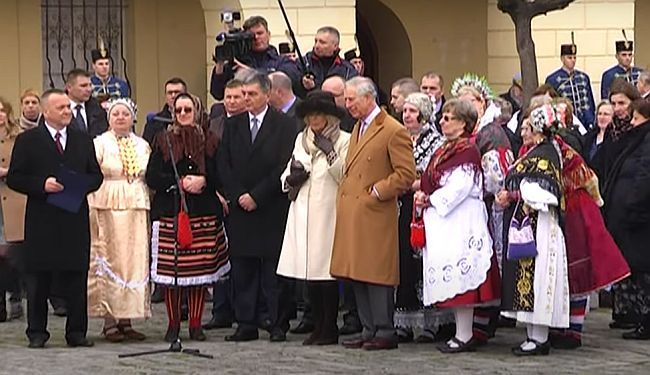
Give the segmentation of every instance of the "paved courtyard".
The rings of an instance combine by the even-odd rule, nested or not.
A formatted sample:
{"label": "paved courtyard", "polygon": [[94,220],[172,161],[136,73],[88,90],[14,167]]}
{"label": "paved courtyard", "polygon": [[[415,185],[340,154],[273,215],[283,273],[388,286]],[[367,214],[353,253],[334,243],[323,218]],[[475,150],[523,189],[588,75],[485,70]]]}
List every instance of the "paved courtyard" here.
{"label": "paved courtyard", "polygon": [[[88,336],[96,342],[95,347],[87,349],[66,348],[63,336],[64,319],[50,315],[50,325],[52,336],[45,350],[26,349],[27,341],[24,335],[25,320],[0,323],[0,374],[253,374],[423,374],[444,373],[467,374],[650,374],[650,342],[633,342],[620,339],[620,331],[608,330],[609,310],[602,309],[594,311],[588,316],[584,347],[573,351],[552,351],[548,357],[520,358],[510,355],[510,347],[520,342],[524,336],[524,329],[501,329],[491,343],[474,354],[442,355],[430,344],[402,344],[398,350],[375,352],[346,349],[340,346],[306,347],[300,345],[305,335],[289,335],[286,343],[269,343],[267,334],[262,334],[259,341],[244,343],[226,343],[222,338],[233,330],[227,329],[208,331],[208,341],[200,343],[184,341],[185,348],[196,348],[205,353],[214,355],[215,359],[205,359],[173,353],[134,358],[118,359],[117,354],[165,348],[169,346],[161,340],[167,326],[164,305],[154,305],[154,317],[146,322],[136,322],[134,326],[150,337],[142,343],[114,344],[105,342],[100,336],[101,321],[91,320]],[[210,317],[207,309],[204,319]]]}

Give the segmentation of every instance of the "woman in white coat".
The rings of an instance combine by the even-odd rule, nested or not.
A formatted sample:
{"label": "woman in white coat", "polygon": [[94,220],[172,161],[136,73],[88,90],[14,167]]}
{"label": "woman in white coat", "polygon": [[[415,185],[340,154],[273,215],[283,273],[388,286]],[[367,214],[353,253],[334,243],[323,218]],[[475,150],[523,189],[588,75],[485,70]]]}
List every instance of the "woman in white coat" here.
{"label": "woman in white coat", "polygon": [[304,101],[298,104],[296,112],[299,117],[304,118],[307,128],[297,136],[291,160],[281,177],[282,186],[292,202],[290,208],[277,273],[282,276],[307,281],[307,290],[314,314],[315,328],[311,335],[302,343],[305,345],[329,345],[338,343],[337,313],[338,309],[338,289],[336,281],[329,274],[335,226],[337,189],[342,178],[350,135],[339,130],[340,119],[345,115],[343,110],[336,106],[333,94],[317,90],[310,93]]}

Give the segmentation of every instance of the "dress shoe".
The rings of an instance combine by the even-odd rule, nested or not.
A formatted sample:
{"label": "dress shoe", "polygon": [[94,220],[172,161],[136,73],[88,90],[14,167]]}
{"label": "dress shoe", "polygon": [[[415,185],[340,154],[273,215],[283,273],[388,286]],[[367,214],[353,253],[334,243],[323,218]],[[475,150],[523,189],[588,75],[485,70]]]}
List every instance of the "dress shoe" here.
{"label": "dress shoe", "polygon": [[282,342],[286,341],[286,334],[282,329],[278,328],[273,328],[270,333],[270,342]]}
{"label": "dress shoe", "polygon": [[55,316],[62,317],[66,317],[67,315],[67,309],[63,306],[56,306],[58,307],[54,308],[53,313]]}
{"label": "dress shoe", "polygon": [[269,319],[264,319],[260,321],[258,326],[259,328],[268,332],[272,329],[273,324],[271,320]]}
{"label": "dress shoe", "polygon": [[397,339],[389,339],[381,337],[375,337],[370,340],[364,342],[362,348],[365,350],[373,351],[376,350],[383,350],[398,349],[398,344]]}
{"label": "dress shoe", "polygon": [[361,338],[356,338],[354,339],[345,340],[342,342],[342,346],[349,349],[357,349],[362,348],[363,345],[366,340],[365,340]]}
{"label": "dress shoe", "polygon": [[631,332],[627,332],[622,334],[623,339],[632,340],[650,340],[650,329],[647,328],[643,325],[639,325],[637,329]]}
{"label": "dress shoe", "polygon": [[548,355],[550,351],[550,339],[543,343],[539,343],[538,341],[529,338],[527,341],[534,344],[534,348],[527,350],[522,349],[521,346],[517,346],[511,349],[515,356],[529,356],[544,355]]}
{"label": "dress shoe", "polygon": [[342,335],[349,335],[359,333],[362,331],[362,327],[360,323],[350,322],[344,322],[344,324],[339,330],[339,334]]}
{"label": "dress shoe", "polygon": [[[459,339],[453,336],[448,342],[443,343],[438,346],[438,350],[443,353],[448,354],[452,354],[466,352],[472,352],[476,350],[476,342],[472,339],[466,342],[464,342]],[[450,342],[456,344],[454,345],[450,345]]]}
{"label": "dress shoe", "polygon": [[224,320],[213,317],[210,321],[202,326],[203,329],[208,330],[217,329],[228,328],[232,328],[232,324],[233,324],[231,320]]}
{"label": "dress shoe", "polygon": [[303,334],[310,333],[314,330],[315,326],[314,326],[313,322],[305,320],[301,320],[299,324],[294,328],[290,330],[291,333],[296,334]]}
{"label": "dress shoe", "polygon": [[198,328],[191,328],[189,329],[189,333],[190,339],[197,341],[205,341],[207,338],[203,331],[204,330],[200,327],[196,327]]}
{"label": "dress shoe", "polygon": [[548,336],[552,348],[557,349],[562,349],[566,350],[578,348],[582,346],[581,340],[576,338],[560,334],[552,334]]}
{"label": "dress shoe", "polygon": [[180,326],[176,326],[178,327],[168,327],[168,329],[164,337],[164,341],[170,343],[172,343],[176,341],[179,337],[180,330]]}
{"label": "dress shoe", "polygon": [[238,342],[251,341],[259,339],[259,334],[257,329],[250,330],[246,330],[238,328],[233,335],[228,335],[224,337],[224,340],[228,342]]}
{"label": "dress shoe", "polygon": [[609,325],[610,330],[611,329],[633,329],[637,328],[638,324],[633,322],[616,321],[612,321]]}
{"label": "dress shoe", "polygon": [[39,348],[44,348],[47,340],[42,338],[34,338],[36,339],[31,339],[29,342],[28,348],[36,349]]}
{"label": "dress shoe", "polygon": [[23,311],[22,302],[21,301],[10,302],[10,310],[9,319],[11,320],[21,319],[24,313]]}
{"label": "dress shoe", "polygon": [[72,341],[68,341],[67,344],[70,347],[92,347],[94,346],[94,342],[86,338],[82,338],[84,339]]}

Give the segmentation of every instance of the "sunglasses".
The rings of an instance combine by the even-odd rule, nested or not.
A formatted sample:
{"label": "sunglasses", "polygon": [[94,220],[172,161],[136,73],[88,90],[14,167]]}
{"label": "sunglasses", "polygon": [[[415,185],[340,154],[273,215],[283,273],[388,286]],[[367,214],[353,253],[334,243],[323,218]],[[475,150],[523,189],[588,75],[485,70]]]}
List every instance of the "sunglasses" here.
{"label": "sunglasses", "polygon": [[443,115],[442,118],[445,122],[451,121],[456,119],[456,117],[455,116]]}
{"label": "sunglasses", "polygon": [[175,108],[175,113],[179,114],[183,112],[185,113],[189,113],[193,112],[193,108],[191,107],[177,107],[179,108]]}

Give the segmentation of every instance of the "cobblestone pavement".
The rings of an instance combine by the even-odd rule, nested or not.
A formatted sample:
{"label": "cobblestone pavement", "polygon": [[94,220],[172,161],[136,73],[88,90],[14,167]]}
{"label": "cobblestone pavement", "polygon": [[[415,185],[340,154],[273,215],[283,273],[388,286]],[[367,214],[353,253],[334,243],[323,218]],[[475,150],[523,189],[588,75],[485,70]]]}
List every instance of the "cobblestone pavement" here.
{"label": "cobblestone pavement", "polygon": [[[226,343],[223,338],[231,329],[208,331],[208,341],[199,343],[188,341],[183,343],[186,348],[196,348],[215,357],[211,360],[171,353],[136,358],[118,359],[117,354],[158,349],[164,349],[169,346],[161,340],[166,328],[164,305],[154,305],[154,317],[145,322],[135,322],[134,326],[148,335],[148,339],[142,343],[112,344],[100,338],[101,322],[95,319],[90,322],[89,337],[97,342],[95,347],[86,349],[67,349],[63,337],[64,319],[50,315],[49,327],[52,336],[45,350],[28,350],[24,320],[0,323],[0,373],[5,374],[229,374],[428,374],[451,371],[459,374],[650,374],[650,341],[643,342],[627,341],[620,338],[621,331],[608,330],[609,310],[597,310],[588,315],[583,348],[571,351],[552,350],[550,357],[518,358],[510,354],[510,348],[520,342],[525,334],[524,329],[501,329],[490,343],[475,353],[443,355],[430,344],[402,344],[398,350],[375,352],[345,349],[341,346],[305,347],[301,345],[304,335],[289,335],[286,343],[270,343],[265,332],[258,341],[245,343]],[[203,320],[210,318],[208,309]]]}

